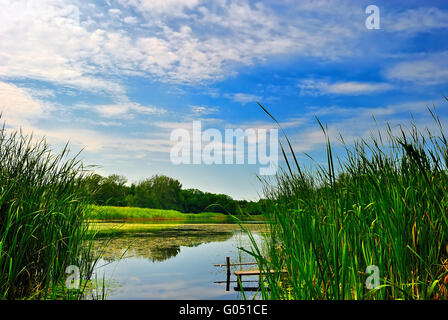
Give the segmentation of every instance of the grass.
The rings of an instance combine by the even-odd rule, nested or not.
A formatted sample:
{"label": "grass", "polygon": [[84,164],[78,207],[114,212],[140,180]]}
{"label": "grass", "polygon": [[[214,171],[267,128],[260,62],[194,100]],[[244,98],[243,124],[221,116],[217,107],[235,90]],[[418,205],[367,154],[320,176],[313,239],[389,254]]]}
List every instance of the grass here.
{"label": "grass", "polygon": [[[327,163],[314,170],[303,170],[294,155],[292,162],[281,145],[288,169],[277,174],[273,181],[264,180],[264,193],[272,202],[272,206],[264,212],[271,234],[266,244],[267,252],[262,252],[253,240],[252,254],[256,259],[261,270],[288,270],[288,278],[282,279],[280,274],[266,275],[261,291],[264,299],[448,299],[448,144],[443,126],[436,114],[429,109],[435,121],[436,131],[428,129],[422,131],[411,121],[407,127],[401,125],[393,129],[388,123],[385,131],[372,132],[369,139],[361,139],[349,146],[340,138],[345,150],[344,156],[336,157],[325,127],[319,122],[327,140]],[[370,274],[366,273],[367,267],[373,265],[378,266],[380,285],[372,289],[367,289],[366,282]]]}
{"label": "grass", "polygon": [[[181,236],[185,235],[184,230],[192,230],[191,232],[199,236],[204,235],[205,232],[210,231],[211,235],[215,234],[216,235],[220,232],[229,232],[240,228],[235,224],[231,224],[227,223],[223,224],[219,222],[216,223],[210,222],[205,225],[201,220],[199,223],[193,221],[187,224],[183,221],[171,221],[167,223],[163,221],[159,223],[158,221],[148,223],[148,221],[118,222],[114,220],[111,221],[98,220],[90,222],[90,228],[95,234],[95,238],[109,238],[109,236],[119,236],[128,235],[145,236],[143,237],[154,235],[171,237],[173,234],[172,230],[181,230],[180,234]],[[258,232],[262,232],[264,224],[245,224],[241,222],[245,227]]]}
{"label": "grass", "polygon": [[[152,209],[145,208],[127,207],[99,206],[90,206],[89,217],[92,220],[141,220],[164,221],[204,221],[217,222],[221,221],[224,222],[233,220],[231,216],[220,213],[208,212],[200,213],[196,214],[192,213],[184,213],[174,210]],[[250,219],[260,219],[260,217],[251,216]]]}
{"label": "grass", "polygon": [[[76,157],[69,158],[67,148],[57,155],[53,154],[45,140],[35,141],[32,136],[28,136],[19,131],[9,132],[3,127],[0,132],[0,299],[79,299],[82,295],[82,287],[92,270],[92,260],[89,242],[92,237],[86,222],[86,210],[88,206],[88,200],[84,195],[81,178],[85,169]],[[64,285],[66,277],[65,270],[70,264],[80,268],[81,278],[81,290],[69,290]]]}

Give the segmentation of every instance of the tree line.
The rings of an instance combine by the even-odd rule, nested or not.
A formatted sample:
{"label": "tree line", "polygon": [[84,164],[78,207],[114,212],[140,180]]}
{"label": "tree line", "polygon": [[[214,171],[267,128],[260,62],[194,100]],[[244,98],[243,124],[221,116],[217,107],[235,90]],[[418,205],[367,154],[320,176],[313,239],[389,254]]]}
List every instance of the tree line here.
{"label": "tree line", "polygon": [[182,185],[178,180],[162,175],[156,175],[137,183],[127,184],[128,180],[123,176],[114,174],[104,177],[98,174],[94,174],[85,178],[85,185],[89,194],[92,199],[94,204],[101,205],[128,207],[133,207],[175,210],[186,213],[216,212],[228,214],[260,214],[266,200],[262,199],[256,202],[243,200],[235,200],[229,196],[224,194],[217,194],[206,192],[196,189],[182,189]]}

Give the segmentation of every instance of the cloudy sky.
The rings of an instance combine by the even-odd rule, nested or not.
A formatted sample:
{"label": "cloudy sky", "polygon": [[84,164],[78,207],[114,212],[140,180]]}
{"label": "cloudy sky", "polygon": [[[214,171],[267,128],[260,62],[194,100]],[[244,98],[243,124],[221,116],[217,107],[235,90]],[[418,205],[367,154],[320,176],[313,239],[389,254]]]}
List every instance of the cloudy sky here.
{"label": "cloudy sky", "polygon": [[[188,128],[194,120],[201,120],[205,128],[268,128],[273,124],[256,105],[257,100],[267,107],[283,125],[292,141],[301,161],[307,162],[305,152],[322,161],[324,153],[324,140],[314,116],[326,123],[332,136],[340,133],[348,140],[366,136],[374,126],[372,113],[380,124],[389,121],[393,124],[409,120],[411,111],[419,125],[432,125],[425,106],[435,104],[442,119],[446,123],[448,102],[444,103],[443,95],[448,95],[448,1],[412,1],[274,0],[270,1],[192,0],[0,0],[0,112],[9,129],[21,127],[24,131],[46,136],[56,149],[69,140],[74,151],[84,148],[82,157],[87,164],[99,165],[98,172],[102,174],[119,173],[134,181],[159,173],[179,179],[184,186],[230,195],[238,199],[255,199],[260,188],[256,177],[259,167],[255,165],[173,165],[170,161],[170,132],[177,128]],[[380,8],[380,29],[366,29],[366,6],[372,4]]]}

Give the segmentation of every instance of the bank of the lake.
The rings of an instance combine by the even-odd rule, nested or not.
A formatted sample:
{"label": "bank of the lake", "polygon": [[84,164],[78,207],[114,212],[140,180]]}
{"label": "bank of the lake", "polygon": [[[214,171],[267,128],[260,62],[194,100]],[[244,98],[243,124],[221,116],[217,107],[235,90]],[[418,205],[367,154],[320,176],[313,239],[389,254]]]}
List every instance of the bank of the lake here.
{"label": "bank of the lake", "polygon": [[125,221],[129,220],[150,221],[190,221],[213,222],[234,222],[236,218],[245,221],[263,221],[263,216],[259,215],[244,215],[234,216],[227,214],[213,212],[191,213],[185,213],[174,210],[152,209],[146,208],[126,207],[104,206],[99,206],[93,205],[89,207],[88,214],[88,218],[91,220],[116,220]]}

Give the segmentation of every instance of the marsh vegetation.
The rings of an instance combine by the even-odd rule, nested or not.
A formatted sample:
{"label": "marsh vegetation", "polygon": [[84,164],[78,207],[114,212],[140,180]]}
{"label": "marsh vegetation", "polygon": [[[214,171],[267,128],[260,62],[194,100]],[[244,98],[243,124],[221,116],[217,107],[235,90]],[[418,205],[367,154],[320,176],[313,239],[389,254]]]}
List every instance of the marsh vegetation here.
{"label": "marsh vegetation", "polygon": [[[265,181],[265,196],[272,200],[271,207],[263,212],[270,226],[271,237],[267,243],[270,251],[266,255],[256,249],[252,251],[262,270],[275,270],[288,269],[288,279],[281,279],[278,274],[268,275],[262,290],[264,299],[448,299],[448,144],[443,125],[435,113],[429,109],[434,121],[433,129],[420,130],[415,123],[394,127],[387,125],[384,131],[372,132],[369,139],[361,139],[350,145],[339,139],[345,151],[344,156],[336,157],[325,126],[319,123],[327,139],[327,165],[316,164],[316,170],[306,170],[298,164],[292,148],[282,151],[291,151],[286,170],[278,174],[273,181]],[[367,288],[366,281],[370,275],[366,273],[367,266],[378,266],[380,284],[373,289]]]}
{"label": "marsh vegetation", "polygon": [[55,298],[78,299],[82,294],[82,290],[67,290],[64,284],[66,267],[73,265],[78,266],[83,279],[88,279],[92,272],[95,259],[91,254],[91,247],[88,242],[93,238],[86,222],[86,212],[90,203],[83,190],[83,176],[85,172],[81,162],[75,157],[68,157],[69,152],[66,147],[60,154],[54,154],[44,140],[35,141],[32,136],[25,135],[20,131],[7,131],[4,126],[0,131],[0,299],[24,299],[28,298],[49,299]]}
{"label": "marsh vegetation", "polygon": [[[396,127],[387,125],[384,130],[372,132],[369,139],[361,139],[349,144],[340,138],[344,152],[337,157],[325,126],[319,122],[327,141],[326,150],[327,162],[306,170],[300,165],[288,139],[286,149],[281,145],[287,166],[271,180],[264,180],[264,199],[256,205],[262,216],[239,215],[242,225],[228,223],[233,220],[227,212],[207,212],[203,209],[189,213],[167,208],[137,208],[121,206],[98,206],[92,199],[92,176],[76,157],[70,157],[67,147],[55,155],[44,140],[37,141],[19,131],[0,130],[0,299],[83,299],[93,275],[102,274],[120,281],[124,292],[112,296],[116,298],[179,298],[169,287],[178,291],[194,287],[188,293],[197,298],[231,297],[218,292],[219,288],[210,286],[214,276],[211,270],[199,264],[220,263],[227,252],[237,259],[243,255],[246,261],[251,257],[256,260],[261,270],[287,270],[287,278],[275,273],[267,273],[261,286],[261,296],[265,299],[448,299],[448,143],[443,125],[435,113],[429,110],[434,120],[433,129],[420,130],[415,123]],[[81,289],[71,291],[64,286],[66,266],[79,266],[81,274]],[[381,283],[373,289],[366,287],[368,266],[377,266]],[[144,281],[136,296],[129,281]],[[268,229],[258,229],[265,224],[244,224],[245,219],[267,222]],[[157,282],[154,277],[158,274],[167,283]],[[198,286],[193,277],[203,277]],[[132,278],[129,269],[141,276]],[[243,246],[237,239],[247,237]],[[240,232],[240,227],[248,231],[247,235]],[[245,247],[242,254],[237,246]],[[116,278],[115,269],[122,273]]]}

